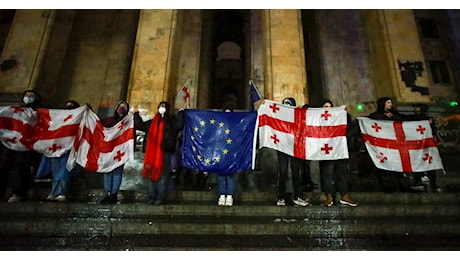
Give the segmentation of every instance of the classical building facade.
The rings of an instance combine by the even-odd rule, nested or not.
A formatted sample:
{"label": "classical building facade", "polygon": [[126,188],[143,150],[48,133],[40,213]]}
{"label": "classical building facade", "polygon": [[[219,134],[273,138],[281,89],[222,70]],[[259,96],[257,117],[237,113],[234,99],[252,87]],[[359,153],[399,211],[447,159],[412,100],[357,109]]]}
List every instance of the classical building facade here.
{"label": "classical building facade", "polygon": [[347,105],[353,117],[370,113],[375,107],[375,100],[382,96],[391,96],[402,106],[421,101],[435,107],[442,107],[460,99],[460,12],[456,10],[351,10],[182,10],[170,9],[165,10],[0,10],[0,38],[1,50],[0,93],[3,104],[7,103],[12,95],[33,88],[42,93],[47,106],[59,106],[65,99],[75,99],[81,103],[91,104],[96,111],[113,107],[116,101],[125,99],[148,114],[154,114],[158,103],[162,100],[170,101],[176,108],[183,106],[174,98],[182,85],[189,79],[192,108],[221,108],[226,102],[240,109],[248,109],[249,92],[248,81],[252,80],[265,98],[278,101],[285,97],[294,97],[300,105],[307,103],[314,105],[324,98],[332,99],[337,105]]}

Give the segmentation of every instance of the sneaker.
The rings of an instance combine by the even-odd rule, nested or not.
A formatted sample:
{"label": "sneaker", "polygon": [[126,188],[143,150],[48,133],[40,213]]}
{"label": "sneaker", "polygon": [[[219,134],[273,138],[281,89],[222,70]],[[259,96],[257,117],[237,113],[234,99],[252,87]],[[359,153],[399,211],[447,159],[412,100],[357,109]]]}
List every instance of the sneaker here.
{"label": "sneaker", "polygon": [[277,206],[285,206],[286,204],[285,205],[285,200],[283,199],[278,199],[277,202]]}
{"label": "sneaker", "polygon": [[233,199],[232,195],[227,195],[225,201],[225,206],[231,206],[229,207],[233,206]]}
{"label": "sneaker", "polygon": [[303,199],[299,197],[297,197],[297,198],[293,200],[293,203],[296,205],[304,207],[309,205],[309,202],[308,201]]}
{"label": "sneaker", "polygon": [[220,195],[219,199],[218,200],[218,206],[225,206],[226,200],[226,196],[224,195]]}
{"label": "sneaker", "polygon": [[422,184],[422,183],[418,183],[412,186],[411,187],[412,190],[423,191],[425,190],[425,185]]}
{"label": "sneaker", "polygon": [[345,195],[340,198],[340,204],[349,206],[354,207],[358,206],[359,204],[351,199],[348,194]]}
{"label": "sneaker", "polygon": [[21,201],[21,197],[15,194],[14,194],[8,199],[8,203],[12,203],[19,202]]}
{"label": "sneaker", "polygon": [[435,185],[432,185],[431,188],[432,192],[439,192],[437,193],[442,192],[442,190],[439,186]]}
{"label": "sneaker", "polygon": [[323,202],[322,205],[325,206],[329,207],[333,206],[334,202],[333,196],[330,194],[326,194],[326,198]]}
{"label": "sneaker", "polygon": [[62,202],[66,202],[67,200],[66,196],[64,195],[58,195],[55,199],[55,201]]}

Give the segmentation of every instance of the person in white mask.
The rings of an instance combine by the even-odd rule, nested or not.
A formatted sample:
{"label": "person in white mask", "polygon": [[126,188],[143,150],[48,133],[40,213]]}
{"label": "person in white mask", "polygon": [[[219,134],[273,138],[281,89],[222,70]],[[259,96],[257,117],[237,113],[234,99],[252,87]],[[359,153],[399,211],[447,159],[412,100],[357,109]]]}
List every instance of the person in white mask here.
{"label": "person in white mask", "polygon": [[[0,198],[3,199],[7,190],[8,184],[11,186],[11,195],[8,200],[8,202],[18,202],[25,201],[27,198],[28,192],[32,185],[35,174],[41,159],[41,155],[33,150],[23,151],[14,151],[9,149],[2,144],[1,143],[0,152]],[[39,93],[34,90],[25,90],[20,100],[20,106],[35,109],[41,106],[41,97]],[[15,173],[11,174],[12,168],[16,169]]]}
{"label": "person in white mask", "polygon": [[182,109],[181,108],[176,116],[171,113],[171,106],[167,101],[163,101],[158,104],[157,111],[158,111],[152,119],[144,122],[137,110],[134,114],[134,120],[135,130],[139,130],[145,132],[145,136],[143,145],[144,159],[144,164],[142,172],[142,176],[148,180],[148,204],[159,205],[165,202],[171,177],[172,163],[172,156],[175,151],[178,132],[183,128],[184,118]]}

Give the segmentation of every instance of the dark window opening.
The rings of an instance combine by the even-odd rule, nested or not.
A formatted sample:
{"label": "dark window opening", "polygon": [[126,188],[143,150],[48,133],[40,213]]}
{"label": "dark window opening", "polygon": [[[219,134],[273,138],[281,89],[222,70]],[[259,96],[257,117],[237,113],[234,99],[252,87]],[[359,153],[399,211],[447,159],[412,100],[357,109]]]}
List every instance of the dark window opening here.
{"label": "dark window opening", "polygon": [[439,33],[437,28],[436,23],[434,19],[420,19],[418,20],[420,31],[420,33],[423,38],[439,38]]}
{"label": "dark window opening", "polygon": [[450,78],[449,73],[446,62],[442,61],[435,61],[431,60],[433,61],[428,61],[429,68],[430,70],[433,83],[438,84],[448,84],[452,83]]}

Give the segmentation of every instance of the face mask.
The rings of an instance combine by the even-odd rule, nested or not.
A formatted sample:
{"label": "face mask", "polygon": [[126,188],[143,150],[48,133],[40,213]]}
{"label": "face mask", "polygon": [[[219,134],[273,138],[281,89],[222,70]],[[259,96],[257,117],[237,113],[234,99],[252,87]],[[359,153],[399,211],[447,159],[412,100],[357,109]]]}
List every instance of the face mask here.
{"label": "face mask", "polygon": [[23,96],[23,102],[26,104],[30,104],[34,102],[34,98],[32,97],[25,96],[24,98]]}
{"label": "face mask", "polygon": [[120,115],[124,115],[126,112],[127,111],[126,108],[122,107],[120,107],[117,109],[117,113]]}
{"label": "face mask", "polygon": [[158,107],[158,112],[162,115],[164,115],[166,111],[166,108],[164,107],[160,107],[159,109]]}

